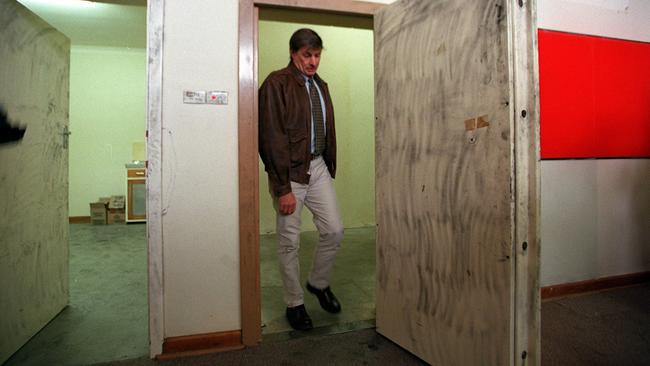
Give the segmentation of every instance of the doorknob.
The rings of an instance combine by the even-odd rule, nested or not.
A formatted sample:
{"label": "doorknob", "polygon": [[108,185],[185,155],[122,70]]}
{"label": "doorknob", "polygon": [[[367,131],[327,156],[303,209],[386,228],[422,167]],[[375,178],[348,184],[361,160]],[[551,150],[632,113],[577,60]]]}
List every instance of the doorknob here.
{"label": "doorknob", "polygon": [[64,126],[63,132],[61,134],[63,137],[63,147],[64,149],[68,149],[69,143],[69,137],[72,133],[69,130],[68,125]]}

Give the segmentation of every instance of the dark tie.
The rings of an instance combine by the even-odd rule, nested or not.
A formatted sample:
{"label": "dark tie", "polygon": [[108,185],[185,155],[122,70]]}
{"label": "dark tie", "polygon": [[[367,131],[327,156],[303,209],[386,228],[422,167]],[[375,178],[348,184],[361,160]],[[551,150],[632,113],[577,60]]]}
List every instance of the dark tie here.
{"label": "dark tie", "polygon": [[314,155],[321,155],[325,148],[325,130],[323,120],[323,116],[321,103],[318,91],[314,84],[315,82],[313,78],[309,78],[309,91],[311,102],[311,109],[315,132],[315,148]]}

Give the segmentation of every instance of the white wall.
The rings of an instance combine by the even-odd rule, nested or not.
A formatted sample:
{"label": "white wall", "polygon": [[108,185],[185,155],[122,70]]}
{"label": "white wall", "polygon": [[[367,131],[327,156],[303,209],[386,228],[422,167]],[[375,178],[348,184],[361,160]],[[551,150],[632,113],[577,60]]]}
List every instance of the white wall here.
{"label": "white wall", "polygon": [[[168,337],[240,329],[238,206],[237,98],[238,76],[238,0],[166,0],[163,54],[163,107],[162,116],[163,138],[163,182],[164,336]],[[224,106],[183,104],[182,96],[183,90],[220,90],[229,92],[229,104]]]}
{"label": "white wall", "polygon": [[133,145],[143,146],[145,142],[146,121],[145,116],[146,72],[146,55],[144,49],[137,49],[85,46],[72,46],[70,58],[70,129],[73,133],[70,137],[70,158],[69,181],[70,187],[69,204],[70,216],[89,216],[89,203],[97,201],[99,197],[107,197],[113,195],[126,195],[126,169],[124,164],[136,158],[144,159],[133,154]]}
{"label": "white wall", "polygon": [[538,28],[582,34],[596,35],[605,37],[650,42],[650,1],[646,0],[537,0],[538,12]]}
{"label": "white wall", "polygon": [[650,159],[612,159],[602,160],[591,159],[585,160],[542,161],[542,286],[650,270],[650,202]]}
{"label": "white wall", "polygon": [[[585,280],[650,270],[650,159],[600,159],[596,160],[547,160],[541,162],[542,198],[541,236],[542,240],[541,281],[542,286]],[[650,0],[538,0],[538,27],[551,30],[648,42],[650,41]]]}
{"label": "white wall", "polygon": [[608,160],[598,160],[597,178],[598,226],[598,267],[601,276],[638,272],[650,270],[650,159]]}

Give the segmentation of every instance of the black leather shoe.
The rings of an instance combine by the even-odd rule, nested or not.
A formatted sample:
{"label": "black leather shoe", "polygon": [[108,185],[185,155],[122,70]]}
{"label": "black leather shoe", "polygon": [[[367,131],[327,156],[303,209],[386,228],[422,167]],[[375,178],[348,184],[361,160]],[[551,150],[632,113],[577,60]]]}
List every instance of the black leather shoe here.
{"label": "black leather shoe", "polygon": [[287,307],[286,312],[286,316],[290,324],[294,329],[304,331],[309,330],[313,328],[312,321],[306,311],[304,304],[293,307]]}
{"label": "black leather shoe", "polygon": [[329,286],[326,288],[321,290],[316,288],[312,286],[307,281],[306,286],[307,290],[313,294],[316,295],[322,308],[328,312],[333,313],[338,313],[342,310],[340,304],[335,296],[332,292]]}

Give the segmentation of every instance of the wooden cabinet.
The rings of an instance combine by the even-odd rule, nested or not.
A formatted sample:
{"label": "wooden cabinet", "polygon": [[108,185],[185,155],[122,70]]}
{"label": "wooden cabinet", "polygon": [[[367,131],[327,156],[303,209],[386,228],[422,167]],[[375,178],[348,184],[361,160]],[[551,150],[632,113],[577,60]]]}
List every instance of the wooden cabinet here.
{"label": "wooden cabinet", "polygon": [[146,222],[146,168],[127,168],[127,189],[126,212],[126,222]]}

